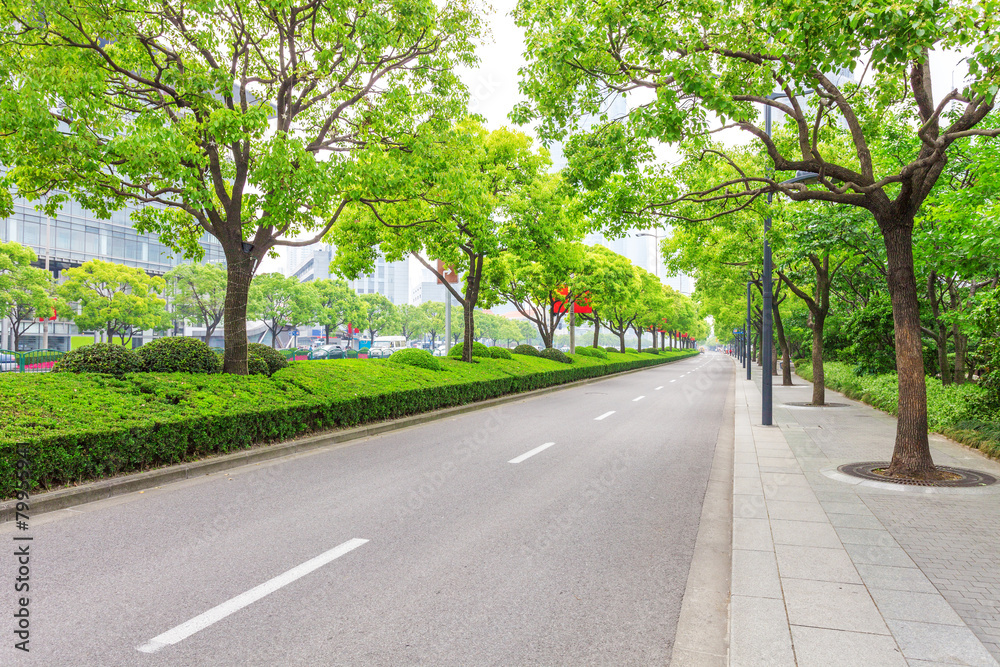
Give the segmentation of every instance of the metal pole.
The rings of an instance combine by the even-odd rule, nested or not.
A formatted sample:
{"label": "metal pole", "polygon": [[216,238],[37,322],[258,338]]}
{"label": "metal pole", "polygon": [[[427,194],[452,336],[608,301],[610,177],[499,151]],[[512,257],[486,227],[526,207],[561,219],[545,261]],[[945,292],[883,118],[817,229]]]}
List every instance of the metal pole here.
{"label": "metal pole", "polygon": [[[763,255],[763,295],[762,318],[762,338],[761,342],[762,362],[762,425],[767,426],[772,425],[773,390],[771,369],[772,343],[772,306],[773,296],[772,273],[772,257],[767,235],[771,226],[770,212],[765,219],[764,228]],[[767,135],[771,136],[771,106],[765,105],[765,130]],[[767,201],[770,206],[773,197],[772,193],[768,192]]]}
{"label": "metal pole", "polygon": [[746,355],[747,359],[746,368],[746,379],[751,380],[751,361],[752,357],[751,352],[751,342],[752,336],[750,335],[751,327],[751,282],[747,281],[747,308],[746,331]]}
{"label": "metal pole", "polygon": [[446,285],[445,290],[446,299],[445,302],[445,337],[446,341],[445,350],[446,355],[451,346],[451,306],[452,298],[451,294]]}
{"label": "metal pole", "polygon": [[569,331],[570,341],[569,345],[571,354],[575,353],[575,304],[571,306],[569,322]]}
{"label": "metal pole", "polygon": [[[50,270],[51,236],[51,217],[46,212],[46,242],[45,265],[45,270],[48,274]],[[50,313],[45,313],[42,324],[42,349],[48,349],[48,341],[49,329],[48,320]]]}

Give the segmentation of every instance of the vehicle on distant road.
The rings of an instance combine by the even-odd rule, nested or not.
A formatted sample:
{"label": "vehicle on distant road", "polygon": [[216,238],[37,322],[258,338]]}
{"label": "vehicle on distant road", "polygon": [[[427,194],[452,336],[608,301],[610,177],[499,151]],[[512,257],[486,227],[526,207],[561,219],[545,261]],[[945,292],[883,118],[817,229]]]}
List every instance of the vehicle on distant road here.
{"label": "vehicle on distant road", "polygon": [[401,349],[405,349],[407,345],[407,339],[402,336],[385,336],[383,337],[376,337],[369,351],[369,358],[387,358],[394,352]]}

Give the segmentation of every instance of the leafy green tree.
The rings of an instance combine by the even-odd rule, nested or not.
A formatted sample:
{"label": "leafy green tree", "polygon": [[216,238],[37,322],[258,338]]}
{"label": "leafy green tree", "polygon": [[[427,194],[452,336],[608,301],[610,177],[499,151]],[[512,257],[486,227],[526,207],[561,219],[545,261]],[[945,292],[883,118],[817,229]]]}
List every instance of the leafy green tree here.
{"label": "leafy green tree", "polygon": [[438,336],[444,334],[445,328],[445,304],[442,302],[429,302],[421,303],[420,308],[424,315],[426,323],[426,332],[431,335],[431,344],[433,348]]}
{"label": "leafy green tree", "polygon": [[365,306],[365,317],[356,327],[361,328],[369,333],[370,340],[373,344],[379,333],[396,327],[398,322],[396,308],[387,297],[377,292],[359,295]]}
{"label": "leafy green tree", "polygon": [[158,329],[169,324],[169,316],[165,309],[166,301],[159,296],[165,289],[164,278],[149,276],[140,269],[94,259],[86,262],[80,266],[62,271],[63,282],[58,289],[59,295],[67,301],[79,303],[80,312],[72,316],[79,330],[105,330],[109,343],[115,335],[119,336],[122,346],[137,331]]}
{"label": "leafy green tree", "polygon": [[329,345],[331,329],[337,330],[348,325],[359,326],[366,318],[365,305],[357,293],[344,280],[317,280],[312,283],[318,297],[316,321],[324,326],[325,340]]}
{"label": "leafy green tree", "polygon": [[491,287],[498,297],[513,304],[520,314],[535,325],[545,347],[552,347],[555,332],[580,295],[575,278],[584,274],[585,247],[580,243],[562,242],[555,243],[541,253],[523,255],[507,252],[488,264],[487,271]]}
{"label": "leafy green tree", "polygon": [[518,329],[520,330],[520,340],[523,340],[527,344],[537,336],[537,327],[531,322],[527,320],[521,320],[517,322]]}
{"label": "leafy green tree", "polygon": [[30,265],[38,258],[32,249],[13,242],[0,242],[0,317],[6,318],[10,323],[13,336],[13,350],[18,350],[21,337],[39,316],[49,316],[55,309],[62,314],[71,313],[70,309],[55,297],[55,287],[50,272]]}
{"label": "leafy green tree", "polygon": [[[504,128],[490,132],[473,120],[464,120],[447,132],[429,139],[411,154],[399,153],[395,179],[388,186],[405,202],[388,205],[370,201],[368,215],[355,218],[342,218],[332,239],[337,242],[337,267],[347,278],[370,272],[380,251],[390,261],[412,255],[437,277],[463,307],[464,331],[463,360],[471,363],[475,308],[493,306],[483,289],[484,261],[506,252],[529,254],[568,233],[568,193],[558,176],[546,174],[550,161],[546,152],[532,150],[530,137]],[[462,276],[461,286],[445,281],[444,271],[433,260]]]}
{"label": "leafy green tree", "polygon": [[276,348],[278,335],[287,327],[296,328],[300,325],[314,321],[319,309],[320,297],[311,283],[303,283],[294,277],[286,277],[278,272],[259,275],[254,281],[249,293],[248,314],[255,319],[262,320],[271,334],[271,348]]}
{"label": "leafy green tree", "polygon": [[186,4],[52,0],[43,9],[29,0],[6,0],[2,6],[0,88],[0,162],[8,168],[0,193],[16,183],[22,195],[60,188],[103,217],[128,204],[153,204],[131,214],[139,232],[151,232],[188,257],[200,256],[198,241],[206,232],[218,239],[226,256],[227,278],[225,373],[247,374],[246,310],[251,279],[261,260],[277,246],[306,246],[319,240],[346,213],[367,201],[392,201],[396,194],[384,188],[395,168],[392,153],[406,151],[466,111],[467,93],[454,68],[475,63],[473,39],[481,28],[476,6],[468,2],[407,2],[399,0],[359,0],[355,2],[294,2],[281,6],[237,0]]}
{"label": "leafy green tree", "polygon": [[[1000,59],[996,58],[996,35],[1000,30],[1000,14],[992,5],[966,0],[878,4],[831,0],[818,9],[763,2],[656,5],[599,1],[596,6],[560,0],[520,2],[514,16],[526,32],[527,58],[522,87],[529,99],[515,114],[519,122],[539,120],[542,137],[560,137],[586,113],[602,117],[608,96],[640,89],[651,91],[650,102],[634,106],[626,122],[601,126],[567,151],[571,164],[614,222],[636,212],[669,214],[685,202],[716,202],[718,215],[740,210],[770,191],[793,200],[834,202],[867,210],[878,224],[887,253],[889,293],[893,304],[899,385],[897,436],[889,474],[921,479],[936,476],[927,438],[927,412],[919,302],[913,260],[914,217],[940,177],[955,143],[969,136],[1000,137],[1000,129],[980,125],[993,108],[1000,82]],[[742,129],[765,150],[774,172],[731,170],[708,189],[678,192],[667,184],[636,188],[637,175],[651,159],[650,138],[704,145],[716,122]],[[929,54],[939,48],[966,52],[969,75],[957,87],[935,100]],[[783,113],[792,132],[791,142],[768,136],[760,107]],[[820,174],[816,185],[781,183],[797,170]],[[819,148],[822,139],[846,127],[842,151]],[[827,73],[863,71],[862,86]],[[905,148],[882,160],[877,144]]]}
{"label": "leafy green tree", "polygon": [[408,340],[423,335],[428,329],[428,321],[422,309],[417,306],[409,304],[402,304],[395,307],[395,322],[391,329],[394,334],[401,335]]}
{"label": "leafy green tree", "polygon": [[212,264],[187,263],[179,265],[164,275],[168,292],[174,308],[174,313],[182,319],[196,321],[205,327],[204,343],[209,343],[213,332],[222,320],[225,308],[226,290],[226,271],[219,266]]}

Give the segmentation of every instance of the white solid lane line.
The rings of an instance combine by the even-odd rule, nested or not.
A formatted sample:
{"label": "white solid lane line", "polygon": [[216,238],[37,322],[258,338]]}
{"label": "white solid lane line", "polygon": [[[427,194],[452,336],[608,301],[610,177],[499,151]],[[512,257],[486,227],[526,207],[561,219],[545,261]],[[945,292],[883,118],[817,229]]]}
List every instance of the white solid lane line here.
{"label": "white solid lane line", "polygon": [[663,388],[662,384],[661,386],[659,386],[653,389],[655,390],[659,390]]}
{"label": "white solid lane line", "polygon": [[595,420],[602,420],[606,418],[615,413],[616,412],[612,410],[605,413],[595,418]]}
{"label": "white solid lane line", "polygon": [[354,538],[300,565],[181,624],[151,639],[147,644],[136,648],[143,653],[153,653],[167,646],[175,644],[237,611],[266,596],[284,586],[291,583],[368,542],[368,539]]}
{"label": "white solid lane line", "polygon": [[509,461],[509,463],[514,464],[519,463],[537,454],[554,445],[554,442],[550,442],[544,444]]}
{"label": "white solid lane line", "polygon": [[645,398],[645,394],[634,399],[633,398],[633,402],[636,402],[641,400]]}
{"label": "white solid lane line", "polygon": [[676,381],[676,379],[673,379],[668,382],[672,382],[671,383]]}

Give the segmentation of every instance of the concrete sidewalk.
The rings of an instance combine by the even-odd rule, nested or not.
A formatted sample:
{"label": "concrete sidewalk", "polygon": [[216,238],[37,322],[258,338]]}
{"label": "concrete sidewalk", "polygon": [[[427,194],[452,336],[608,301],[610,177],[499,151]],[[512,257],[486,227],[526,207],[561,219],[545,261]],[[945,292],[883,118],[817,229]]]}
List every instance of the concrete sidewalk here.
{"label": "concrete sidewalk", "polygon": [[[730,616],[730,665],[741,667],[820,666],[970,665],[995,666],[1000,655],[1000,484],[982,489],[935,489],[892,485],[892,491],[837,479],[836,467],[844,463],[890,459],[896,418],[830,391],[826,400],[847,405],[828,408],[797,407],[788,404],[811,400],[811,385],[795,376],[796,387],[774,386],[774,427],[761,427],[759,368],[753,367],[754,381],[748,381],[739,365],[735,391],[735,435],[732,573]],[[935,463],[977,469],[1000,477],[1000,466],[977,452],[937,436],[931,436]]]}

